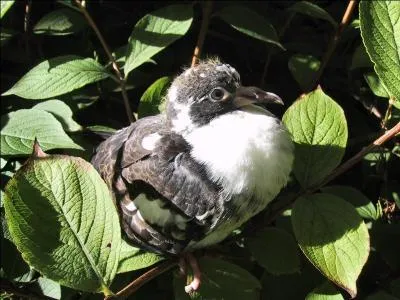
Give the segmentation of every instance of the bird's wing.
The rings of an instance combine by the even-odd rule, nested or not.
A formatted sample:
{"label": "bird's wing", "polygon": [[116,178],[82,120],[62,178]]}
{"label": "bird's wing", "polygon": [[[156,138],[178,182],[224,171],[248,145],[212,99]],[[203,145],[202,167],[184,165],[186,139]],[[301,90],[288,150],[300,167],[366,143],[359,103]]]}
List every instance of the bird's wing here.
{"label": "bird's wing", "polygon": [[[112,189],[121,210],[122,225],[125,231],[130,238],[141,245],[155,251],[175,254],[183,250],[190,241],[201,239],[209,230],[213,222],[212,218],[219,202],[219,186],[208,179],[202,166],[194,161],[190,155],[190,147],[182,136],[166,131],[162,120],[157,117],[140,120],[129,127],[119,132],[101,145],[92,161],[103,177]],[[152,149],[143,147],[143,139],[157,133],[159,138]]]}

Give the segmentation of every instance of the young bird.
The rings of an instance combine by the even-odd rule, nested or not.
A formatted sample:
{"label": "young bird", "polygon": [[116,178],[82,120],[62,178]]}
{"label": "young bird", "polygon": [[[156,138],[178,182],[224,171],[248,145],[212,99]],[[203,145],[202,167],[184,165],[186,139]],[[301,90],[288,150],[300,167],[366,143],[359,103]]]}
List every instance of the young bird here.
{"label": "young bird", "polygon": [[[290,136],[281,121],[268,111],[254,104],[284,103],[278,96],[255,87],[241,86],[239,73],[232,67],[214,60],[208,60],[186,70],[174,80],[168,92],[166,113],[144,118],[119,131],[102,143],[98,148],[92,162],[110,188],[120,211],[122,226],[128,238],[135,244],[159,253],[176,255],[189,253],[193,250],[215,244],[221,241],[250,218],[265,208],[287,182],[293,161],[293,146]],[[198,289],[200,277],[196,264],[188,256],[195,273],[195,280],[184,289],[188,291]]]}

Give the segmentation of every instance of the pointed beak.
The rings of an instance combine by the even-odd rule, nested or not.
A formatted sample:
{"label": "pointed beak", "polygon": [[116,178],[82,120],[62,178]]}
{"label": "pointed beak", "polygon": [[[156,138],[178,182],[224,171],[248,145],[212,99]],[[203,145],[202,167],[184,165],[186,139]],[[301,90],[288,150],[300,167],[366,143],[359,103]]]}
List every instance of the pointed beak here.
{"label": "pointed beak", "polygon": [[240,86],[236,91],[233,102],[236,107],[240,107],[251,104],[265,104],[274,103],[283,105],[284,103],[280,97],[273,93],[267,92],[259,88],[251,86],[247,87]]}

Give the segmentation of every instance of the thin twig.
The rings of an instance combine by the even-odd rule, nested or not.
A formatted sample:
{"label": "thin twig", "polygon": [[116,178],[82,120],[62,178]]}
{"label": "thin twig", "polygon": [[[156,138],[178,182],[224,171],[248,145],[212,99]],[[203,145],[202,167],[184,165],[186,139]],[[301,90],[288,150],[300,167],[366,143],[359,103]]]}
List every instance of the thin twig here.
{"label": "thin twig", "polygon": [[131,123],[135,121],[129,101],[126,89],[126,80],[123,75],[118,66],[115,59],[112,54],[109,47],[103,37],[97,26],[85,7],[79,0],[75,0],[75,2],[78,6],[90,25],[94,31],[97,37],[101,43],[111,63],[113,69],[117,76],[120,86],[125,108],[128,118]]}
{"label": "thin twig", "polygon": [[209,0],[204,3],[202,21],[200,30],[197,43],[194,52],[191,65],[192,67],[196,65],[198,63],[201,53],[205,38],[208,29],[212,7],[212,1]]}
{"label": "thin twig", "polygon": [[387,129],[387,123],[390,117],[392,112],[392,108],[395,100],[391,97],[388,102],[388,106],[383,120],[382,123],[382,129]]}
{"label": "thin twig", "polygon": [[352,15],[357,5],[357,0],[349,0],[348,4],[345,11],[341,22],[337,28],[337,29],[329,44],[329,45],[322,59],[321,65],[310,86],[312,88],[316,86],[321,76],[331,57],[337,45],[343,31],[350,21]]}
{"label": "thin twig", "polygon": [[178,264],[177,260],[171,259],[164,262],[151,269],[133,281],[121,290],[114,295],[108,296],[103,299],[105,300],[109,300],[113,298],[123,298],[127,297],[135,292],[142,286],[146,283],[158,276],[174,267]]}
{"label": "thin twig", "polygon": [[26,55],[30,58],[31,56],[30,46],[29,42],[31,35],[31,29],[30,24],[32,5],[32,1],[30,0],[28,0],[26,4],[25,5],[24,24],[24,30],[25,36],[24,36]]}

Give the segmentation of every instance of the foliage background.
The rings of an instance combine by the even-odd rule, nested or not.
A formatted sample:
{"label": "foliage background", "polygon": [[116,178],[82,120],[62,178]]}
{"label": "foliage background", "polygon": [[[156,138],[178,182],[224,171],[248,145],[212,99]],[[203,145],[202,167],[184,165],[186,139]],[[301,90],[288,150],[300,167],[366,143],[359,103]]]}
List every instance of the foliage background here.
{"label": "foliage background", "polygon": [[[397,124],[399,119],[399,105],[388,100],[389,96],[374,72],[373,64],[365,51],[360,34],[358,5],[344,27],[338,26],[349,3],[345,1],[313,1],[311,5],[294,9],[295,1],[245,2],[216,2],[212,6],[212,14],[201,54],[201,58],[217,56],[239,70],[244,85],[256,85],[278,94],[285,100],[285,108],[273,107],[273,112],[280,117],[303,94],[315,91],[317,83],[324,92],[319,99],[329,95],[343,110],[347,123],[348,137],[346,149],[339,157],[346,161],[388,129]],[[240,283],[231,278],[222,279],[220,291],[204,290],[200,297],[239,297],[233,286],[250,289],[248,298],[279,299],[323,299],[338,299],[349,298],[345,291],[330,283],[301,255],[294,241],[289,210],[273,219],[272,226],[258,234],[249,230],[262,224],[265,215],[256,217],[243,231],[247,238],[236,243],[228,242],[206,251],[211,258],[204,258],[202,263],[210,279],[221,279],[220,274],[211,272],[220,268],[245,279]],[[113,73],[106,53],[98,38],[81,13],[72,9],[77,3],[66,1],[53,2],[16,1],[7,12],[4,5],[10,1],[2,1],[1,36],[1,90],[2,130],[11,124],[8,114],[21,109],[30,109],[45,100],[29,100],[13,95],[5,95],[28,71],[47,59],[67,55],[75,55],[85,58],[92,58]],[[367,155],[356,165],[334,179],[331,185],[351,187],[361,191],[352,199],[363,199],[364,215],[358,211],[367,224],[371,241],[371,252],[357,282],[358,291],[357,299],[396,299],[400,297],[399,222],[399,189],[400,167],[398,142],[394,139]],[[53,114],[76,145],[85,150],[80,150],[72,144],[56,147],[48,152],[84,157],[88,161],[101,137],[94,133],[121,128],[129,124],[119,83],[109,77],[64,94],[50,98],[60,100],[70,108],[63,107]],[[137,118],[159,111],[160,97],[170,81],[166,77],[172,77],[181,71],[183,66],[189,66],[201,31],[204,3],[181,2],[193,5],[193,21],[187,32],[148,61],[131,71],[126,82],[127,95]],[[4,218],[3,195],[4,187],[26,159],[26,155],[6,155],[1,158],[2,216],[2,260],[1,285],[5,298],[13,295],[30,298],[46,296],[59,299],[102,299],[104,295],[85,292],[63,286],[32,269],[23,261],[11,238]],[[124,49],[136,23],[147,14],[177,2],[149,1],[88,1],[87,8],[112,52],[116,53],[118,65],[122,66]],[[183,284],[175,271],[169,271],[147,283],[135,293],[135,299],[178,299],[188,297],[182,294]],[[116,275],[110,288],[114,293],[145,271],[137,266],[147,267],[159,260],[149,255],[135,262],[135,268],[128,264],[124,273]],[[70,26],[66,26],[68,32],[49,32],[38,25],[44,16],[60,9],[75,13],[69,16]],[[284,201],[299,190],[299,178],[295,178],[283,195]],[[248,10],[261,16],[261,23],[236,23],[250,18]],[[322,192],[347,196],[355,190],[331,190],[326,186]],[[277,259],[279,264],[271,263],[285,249],[294,260]],[[271,244],[286,245],[256,253],[253,249]],[[277,32],[275,41],[268,34],[269,22]],[[331,41],[336,34],[339,38],[336,44]],[[46,117],[42,113],[36,117],[42,120]],[[236,6],[225,14],[220,12]],[[325,68],[318,74],[321,64]],[[227,267],[225,261],[233,263]]]}

